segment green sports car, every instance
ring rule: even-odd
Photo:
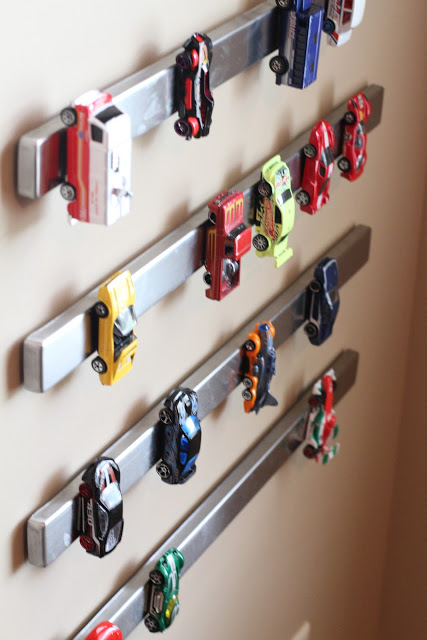
[[[254,237],[252,243],[256,250],[256,255],[260,257],[271,256],[275,258],[275,266],[279,267],[293,255],[293,250],[287,246],[287,238],[294,225],[295,213],[295,205],[291,188],[291,177],[287,165],[281,160],[280,155],[276,155],[262,166],[261,178],[256,187],[253,215],[257,233]]]
[[[163,631],[171,625],[175,617],[179,611],[179,601],[178,596],[180,572],[184,564],[184,558],[181,552],[171,547],[160,559],[157,563],[154,570],[150,571],[150,579],[146,587],[147,591],[147,612],[144,618],[144,623],[150,632]]]

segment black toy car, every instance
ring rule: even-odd
[[[186,388],[175,388],[164,401],[164,406],[159,413],[159,417],[164,426],[164,433],[162,457],[155,469],[164,482],[171,484],[184,483],[196,472],[195,462],[199,453],[201,441],[201,426],[197,415],[198,405],[197,395],[193,390]]]
[[[193,137],[198,138],[208,136],[211,123],[214,100],[209,85],[209,74],[212,55],[212,40],[205,34],[196,33],[184,43],[184,51],[176,56],[176,69],[175,82],[176,102],[179,118],[174,124],[174,128],[177,134],[184,137],[188,140]]]
[[[79,488],[80,502],[78,516],[78,528],[80,535],[80,544],[87,552],[98,557],[102,557],[111,552],[117,546],[121,539],[123,530],[123,505],[120,487],[120,471],[116,462],[110,458],[98,458],[87,468],[82,477],[83,481]]]

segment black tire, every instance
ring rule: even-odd
[[[257,190],[259,194],[260,195],[264,197],[270,197],[272,193],[272,188],[270,184],[264,180],[261,180],[257,185]]]
[[[351,162],[345,157],[343,157],[339,159],[338,163],[338,167],[342,172],[346,173],[350,171],[351,167]]]
[[[244,344],[246,350],[249,351],[254,351],[256,347],[256,345],[254,341],[250,339],[248,340],[246,340],[245,345]]]
[[[293,0],[276,0],[276,4],[279,8],[287,10],[291,8]]]
[[[315,157],[317,153],[317,149],[316,148],[313,144],[309,143],[303,147],[303,151],[304,155],[308,158],[313,158]]]
[[[286,59],[282,57],[277,55],[270,59],[269,64],[270,69],[277,75],[280,76],[284,75],[288,71],[289,67],[289,63]]]
[[[171,425],[174,421],[174,415],[173,411],[165,407],[159,411],[159,418],[162,423],[166,425]]]
[[[106,373],[107,369],[107,365],[103,359],[101,357],[97,356],[98,357],[95,357],[91,364],[94,371],[100,374]]]
[[[323,23],[323,30],[326,34],[330,35],[331,34],[335,31],[335,24],[332,19],[327,18]]]
[[[311,292],[316,294],[321,292],[322,288],[321,284],[316,280],[315,279],[311,281],[309,285],[309,288]]]
[[[65,107],[60,113],[60,117],[63,124],[67,127],[69,127],[75,125],[77,121],[77,114],[76,110],[72,107]]]
[[[296,202],[301,206],[306,206],[310,204],[311,200],[311,198],[307,191],[306,191],[302,189],[296,193],[295,198]]]
[[[303,450],[303,452],[304,456],[310,459],[314,459],[317,454],[317,449],[311,445],[306,445]]]
[[[164,584],[164,577],[162,573],[157,569],[155,569],[150,572],[149,577],[151,582],[155,585],[156,585],[160,586]]]
[[[186,139],[189,135],[191,138],[191,133],[192,133],[190,124],[184,119],[178,119],[174,124],[174,129],[177,134],[183,137],[186,137]]]
[[[351,125],[355,124],[356,120],[356,117],[354,113],[350,111],[347,111],[344,115],[344,117],[343,118],[345,123]]]
[[[267,250],[268,246],[268,241],[263,235],[259,234],[258,234],[253,237],[252,243],[255,249],[262,252],[263,251]]]
[[[189,52],[182,52],[176,56],[176,63],[179,68],[185,70],[190,68],[192,63],[192,58]]]
[[[164,479],[168,479],[171,474],[171,470],[169,466],[163,461],[162,461],[158,463],[156,467],[156,471],[161,478]]]
[[[148,614],[144,619],[144,623],[147,629],[151,632],[157,632],[159,629],[159,624],[157,620],[152,615]]]
[[[97,316],[103,318],[107,317],[109,313],[108,307],[102,302],[98,301],[95,305],[94,309]]]
[[[313,339],[317,337],[319,332],[317,327],[314,323],[310,322],[309,322],[304,326],[304,331],[309,338]]]
[[[60,193],[61,195],[66,201],[71,202],[75,200],[76,198],[76,190],[74,186],[67,182],[65,182],[61,184],[60,189]]]
[[[212,277],[210,273],[206,271],[203,276],[203,280],[206,285],[211,286],[212,282]]]
[[[241,394],[243,399],[247,401],[249,401],[252,399],[252,395],[250,390],[248,389],[244,389]]]
[[[208,216],[210,221],[214,224],[216,224],[216,214],[214,212],[210,211],[209,212],[209,216]]]
[[[245,376],[242,381],[243,385],[246,389],[248,389],[252,388],[253,384],[253,383],[252,379],[246,376]]]

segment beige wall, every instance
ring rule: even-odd
[[[304,92],[275,86],[267,59],[216,90],[213,126],[208,139],[186,143],[172,132],[173,118],[133,143],[133,214],[110,229],[67,225],[64,203],[56,190],[34,203],[14,196],[14,148],[20,135],[45,121],[85,90],[109,85],[181,45],[192,30],[209,30],[257,3],[243,0],[138,2],[76,1],[71,6],[51,1],[9,4],[1,28],[2,80],[0,251],[3,299],[0,381],[0,412],[3,435],[3,513],[1,520],[0,586],[4,634],[20,639],[57,640],[68,638],[125,581],[174,526],[293,401],[299,389],[344,347],[360,350],[358,383],[338,407],[342,448],[339,457],[325,469],[309,463],[298,453],[282,468],[182,580],[181,613],[168,633],[169,640],[233,638],[289,640],[307,620],[313,640],[372,640],[377,634],[396,464],[400,426],[406,405],[404,395],[421,223],[425,137],[421,128],[426,109],[420,66],[423,25],[418,2],[390,0],[368,1],[364,22],[341,51],[322,45],[318,81]],[[115,270],[171,230],[216,193],[256,167],[353,92],[374,81],[386,88],[383,122],[369,137],[365,176],[353,185],[335,176],[331,202],[319,215],[299,217],[289,243],[295,250],[292,261],[280,269],[252,254],[245,259],[241,288],[219,305],[206,299],[200,272],[141,318],[137,329],[141,344],[132,375],[112,389],[102,388],[87,361],[50,392],[39,396],[22,389],[20,374],[20,347],[25,336],[64,309]],[[278,410],[267,408],[257,416],[244,416],[238,391],[203,422],[203,446],[196,480],[176,489],[162,484],[153,470],[125,497],[125,538],[115,553],[101,561],[85,555],[76,543],[46,570],[29,566],[24,555],[24,528],[27,517],[213,351],[356,222],[373,226],[371,259],[366,267],[342,289],[342,306],[332,339],[318,350],[310,346],[300,331],[278,350],[278,373],[271,389],[281,402]],[[148,637],[142,624],[131,638]]]

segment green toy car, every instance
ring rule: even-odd
[[[271,256],[275,258],[275,266],[279,267],[293,255],[293,250],[287,246],[287,238],[294,225],[295,215],[295,205],[291,188],[291,176],[286,163],[281,160],[280,155],[276,155],[262,166],[261,179],[256,186],[253,213],[253,220],[256,226],[257,233],[254,237],[252,243],[256,250],[256,255],[260,257]]]
[[[151,632],[163,631],[171,625],[175,617],[179,611],[179,603],[178,596],[180,572],[184,564],[184,558],[181,552],[174,548],[170,548],[160,559],[157,563],[155,569],[150,572],[150,579],[147,585],[147,613],[144,618],[144,622],[148,630]]]

